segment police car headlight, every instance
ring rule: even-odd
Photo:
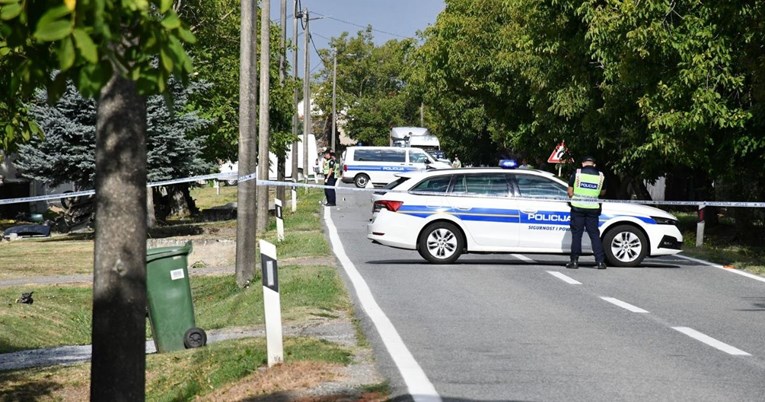
[[[668,218],[662,217],[658,217],[652,216],[651,218],[658,224],[673,225],[675,225],[679,222],[675,219]]]

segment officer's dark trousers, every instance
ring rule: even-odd
[[[591,241],[592,248],[596,263],[604,262],[604,250],[599,235],[598,225],[600,209],[588,209],[572,208],[571,213],[570,227],[572,235],[571,252],[571,258],[578,258],[582,253],[582,249],[581,244],[583,232],[586,230]]]
[[[325,195],[327,204],[331,205],[335,205],[336,203],[336,194],[334,189],[325,188]],[[332,176],[325,181],[325,185],[330,186],[334,186],[336,182],[336,177]]]

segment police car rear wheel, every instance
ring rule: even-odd
[[[620,225],[613,228],[607,232],[603,239],[603,244],[606,257],[610,265],[615,266],[633,267],[639,265],[647,255],[648,251],[648,242],[644,233],[637,228],[627,225]]]
[[[461,233],[455,225],[447,222],[436,222],[426,227],[421,234],[419,239],[418,250],[421,256],[428,261],[432,263],[443,264],[449,264],[455,262],[461,254],[464,248],[464,241]]]
[[[367,185],[370,179],[367,175],[362,173],[355,176],[354,180],[354,184],[359,188],[365,188]]]

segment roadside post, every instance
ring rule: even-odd
[[[284,227],[283,214],[282,201],[279,199],[275,199],[276,226],[277,228],[277,240],[280,242],[285,240],[284,232]]]
[[[297,193],[296,186],[293,185],[291,188],[291,210],[292,212],[296,212],[297,206]]]
[[[261,254],[262,284],[263,285],[265,318],[268,364],[269,367],[283,363],[283,344],[281,314],[280,299],[278,280],[277,254],[275,245],[264,240],[260,240],[259,243]]]
[[[705,205],[701,204],[698,211],[698,218],[696,234],[696,247],[700,247],[703,245],[703,241],[705,225],[705,220],[704,215],[705,209]]]

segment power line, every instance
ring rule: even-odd
[[[329,16],[320,13],[313,10],[313,13],[325,18],[357,27],[365,29],[370,25],[367,26],[344,20]],[[380,30],[372,28],[371,30],[375,32],[381,33],[392,36],[397,37],[404,39],[410,39],[414,37],[410,36],[406,36],[390,32]]]
[[[329,63],[323,58],[321,54],[316,47],[315,42],[311,39],[313,38],[309,37],[309,40],[314,50],[318,56],[322,61],[325,65]],[[312,32],[311,37],[313,34]]]

